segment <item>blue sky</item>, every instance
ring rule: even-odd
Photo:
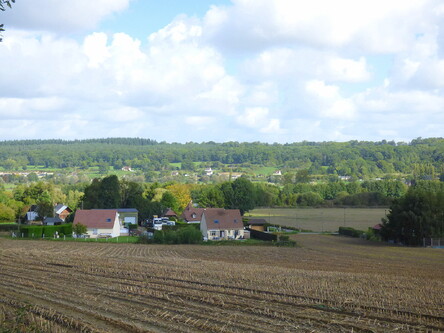
[[[38,6],[31,0],[17,0],[12,9],[0,14],[0,21],[7,27],[0,50],[0,140],[61,138],[72,139],[107,137],[141,137],[170,142],[235,141],[289,142],[312,141],[382,140],[409,141],[415,138],[441,136],[444,123],[444,4],[438,0],[385,1],[327,0],[181,0],[94,0],[40,0]]]

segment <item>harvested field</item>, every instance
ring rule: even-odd
[[[380,208],[284,208],[259,208],[247,213],[246,216],[250,215],[255,218],[264,218],[268,223],[284,226],[299,228],[316,232],[337,232],[340,226],[345,226],[365,231],[369,228],[381,222],[381,220],[390,209]]]
[[[444,251],[435,249],[394,247],[345,237],[321,235],[295,235],[295,239],[302,246],[294,248],[210,246],[177,246],[31,241],[0,239],[0,326],[20,332],[295,332],[444,332]]]

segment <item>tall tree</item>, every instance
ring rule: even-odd
[[[390,212],[385,220],[383,220],[383,227],[381,231],[383,238],[395,240],[407,245],[421,245],[423,238],[438,238],[444,236],[444,191],[430,191],[412,187],[404,197],[394,202],[390,208]]]

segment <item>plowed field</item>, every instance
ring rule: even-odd
[[[0,238],[0,327],[13,332],[392,332],[444,332],[444,250],[385,246],[337,236],[313,235],[299,235],[295,237],[300,248],[208,246],[172,246],[8,240]]]

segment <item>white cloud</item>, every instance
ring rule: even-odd
[[[433,9],[439,2],[435,0],[414,0],[406,2],[400,0],[386,1],[382,0],[366,1],[340,0],[336,1],[320,0],[305,1],[281,0],[270,1],[266,0],[233,0],[233,6],[227,7],[213,7],[207,14],[205,18],[205,29],[206,37],[218,44],[223,48],[232,49],[262,49],[268,46],[286,43],[299,43],[315,46],[342,47],[354,44],[355,47],[376,52],[395,52],[406,49],[413,41],[417,33],[427,32],[433,29],[435,23],[439,18]]]
[[[111,34],[92,30],[85,35],[76,35],[77,40],[64,35],[88,30],[106,17],[124,10],[131,0],[100,0],[99,4],[83,0],[71,4],[65,1],[45,0],[38,5],[31,5],[30,0],[20,0],[6,16],[10,23],[5,40],[0,45],[0,63],[11,65],[0,67],[0,139],[27,137],[60,137],[69,138],[131,135],[149,137],[159,140],[189,141],[264,140],[269,141],[379,139],[385,136],[402,139],[420,136],[442,136],[440,127],[444,122],[444,8],[438,0],[387,1],[377,0],[370,2],[313,0],[309,2],[282,0],[233,0],[231,6],[213,6],[202,20],[181,15],[142,41],[124,32]],[[69,119],[69,123],[57,124],[59,119]]]
[[[237,121],[240,125],[251,128],[256,129],[263,133],[271,133],[275,134],[278,133],[282,133],[283,131],[280,127],[280,120],[275,118],[269,118],[269,109],[264,107],[247,107],[244,112],[237,117]]]
[[[356,110],[354,103],[351,99],[345,98],[342,97],[337,86],[330,85],[326,85],[324,81],[313,80],[306,83],[306,90],[308,93],[316,98],[314,108],[318,110],[320,116],[324,117],[340,119],[350,119],[354,118]]]
[[[20,0],[15,3],[12,10],[6,12],[4,23],[11,28],[22,29],[33,29],[39,31],[50,31],[57,33],[83,31],[93,28],[103,19],[113,14],[125,10],[128,6],[131,0],[94,0],[96,1],[84,0],[67,1],[61,0],[39,0],[38,2],[34,0]]]

